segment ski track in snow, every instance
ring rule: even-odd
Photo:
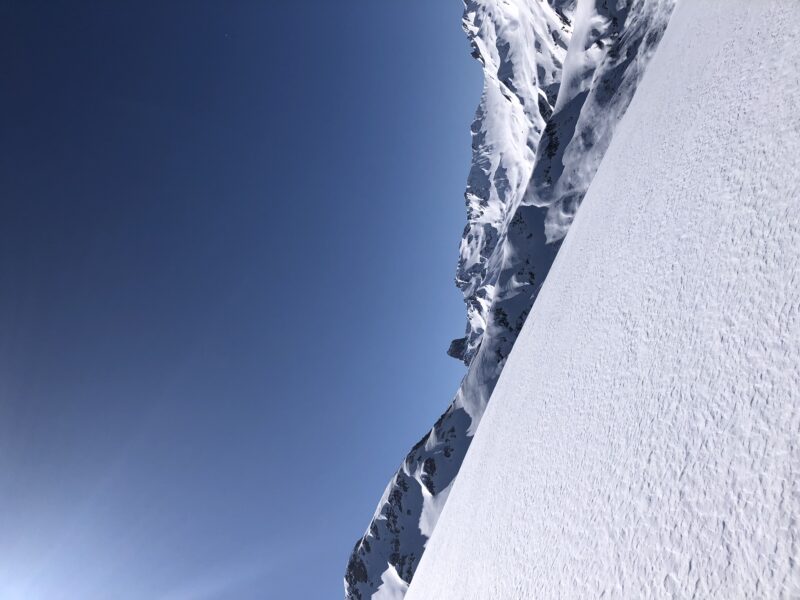
[[[788,1],[682,0],[676,8],[666,34],[609,149],[504,370],[408,592],[408,600],[487,598],[676,597],[685,598],[800,597],[800,202],[800,3]]]

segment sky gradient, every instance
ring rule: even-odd
[[[433,423],[455,394],[464,367],[444,354],[450,340],[463,333],[464,309],[452,279],[465,212],[462,196],[470,159],[469,125],[480,93],[480,74],[460,26],[461,3],[448,2],[171,2],[146,5],[130,2],[0,2],[0,113],[3,121],[0,148],[0,599],[324,599],[341,597],[344,568],[352,545],[365,529],[387,480],[408,450]]]

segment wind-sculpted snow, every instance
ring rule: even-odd
[[[574,1],[543,2],[539,0],[466,0],[463,25],[485,74],[484,88],[473,126],[473,161],[465,194],[468,221],[461,244],[456,281],[464,293],[468,319],[465,337],[454,341],[449,352],[470,366],[452,403],[430,432],[412,449],[386,489],[368,529],[352,551],[344,580],[347,599],[401,598],[416,569],[502,369],[560,246],[545,236],[548,210],[521,202],[530,183],[540,138],[554,116],[561,87],[565,61],[572,53]],[[628,104],[652,45],[661,35],[672,1],[632,3],[617,26],[620,48],[635,48],[638,55],[623,65],[605,55],[598,59],[598,72],[614,72],[614,77],[600,79],[605,86],[621,85],[606,118],[597,108],[597,93],[590,103],[599,119],[618,119]],[[591,5],[578,7],[591,23],[575,25],[577,32],[593,27],[598,19],[593,0],[580,0]],[[609,138],[615,122],[597,126]],[[600,160],[595,152],[587,154],[586,161]],[[565,155],[578,162],[580,158],[574,151]],[[591,92],[593,79],[582,83]],[[571,90],[579,84],[570,79]]]
[[[527,0],[500,3],[495,0],[466,0],[463,25],[473,49],[473,54],[483,66],[484,88],[472,127],[472,163],[466,188],[467,224],[461,242],[456,281],[464,295],[467,308],[467,329],[465,337],[453,342],[449,353],[469,364],[476,353],[486,330],[503,255],[501,246],[504,235],[528,185],[537,145],[555,104],[561,79],[561,71],[571,34],[570,16],[574,2],[549,3]]]
[[[548,242],[563,238],[586,192],[610,142],[615,128],[630,102],[647,63],[667,26],[675,0],[641,0],[619,3],[602,0],[581,0],[576,17],[576,26],[565,62],[555,109],[537,149],[535,164],[525,199],[526,203],[549,208],[545,227]]]
[[[788,0],[679,1],[663,40],[607,152],[503,372],[408,593],[408,600],[571,598],[800,598],[800,169],[800,3]]]

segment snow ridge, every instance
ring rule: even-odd
[[[453,341],[448,352],[469,366],[453,401],[431,430],[413,447],[389,483],[364,536],[355,545],[345,573],[345,597],[350,600],[402,598],[411,581],[508,356],[560,247],[559,235],[552,235],[553,224],[565,231],[579,203],[563,202],[558,192],[545,197],[534,170],[540,163],[552,166],[564,159],[563,172],[580,173],[586,186],[593,175],[617,123],[627,107],[647,61],[664,30],[674,1],[670,0],[639,0],[620,4],[620,9],[608,9],[606,0],[581,0],[576,12],[575,0],[465,0],[463,26],[484,72],[484,88],[472,127],[473,156],[466,189],[467,223],[461,243],[456,280],[465,297],[467,324],[465,337]],[[564,147],[560,154],[541,153],[543,139],[551,147],[556,137]],[[580,50],[573,48],[573,29],[581,33]],[[592,60],[591,73],[576,64]],[[593,35],[587,59],[585,43]],[[581,97],[581,106],[566,98]],[[569,134],[584,137],[576,144]],[[573,186],[577,178],[562,178]],[[573,22],[577,14],[587,22]]]
[[[500,247],[504,233],[528,186],[537,145],[555,104],[561,80],[561,73],[572,31],[570,17],[575,2],[532,2],[525,0],[504,3],[493,0],[466,0],[462,24],[473,49],[473,55],[483,66],[484,88],[472,127],[472,163],[466,187],[467,222],[460,246],[456,283],[463,292],[467,309],[467,328],[465,337],[452,343],[449,353],[469,364],[477,351],[486,328],[499,272],[498,264],[503,258]]]

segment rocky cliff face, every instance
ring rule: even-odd
[[[573,0],[465,0],[463,26],[484,72],[484,88],[472,127],[473,153],[466,191],[467,221],[460,247],[456,279],[467,306],[466,335],[453,341],[448,352],[470,367],[452,402],[430,431],[413,447],[389,483],[364,536],[356,543],[345,573],[345,596],[350,600],[401,598],[408,587],[495,385],[567,229],[611,139],[616,124],[628,105],[649,59],[667,24],[674,0],[641,0],[637,1]]]

